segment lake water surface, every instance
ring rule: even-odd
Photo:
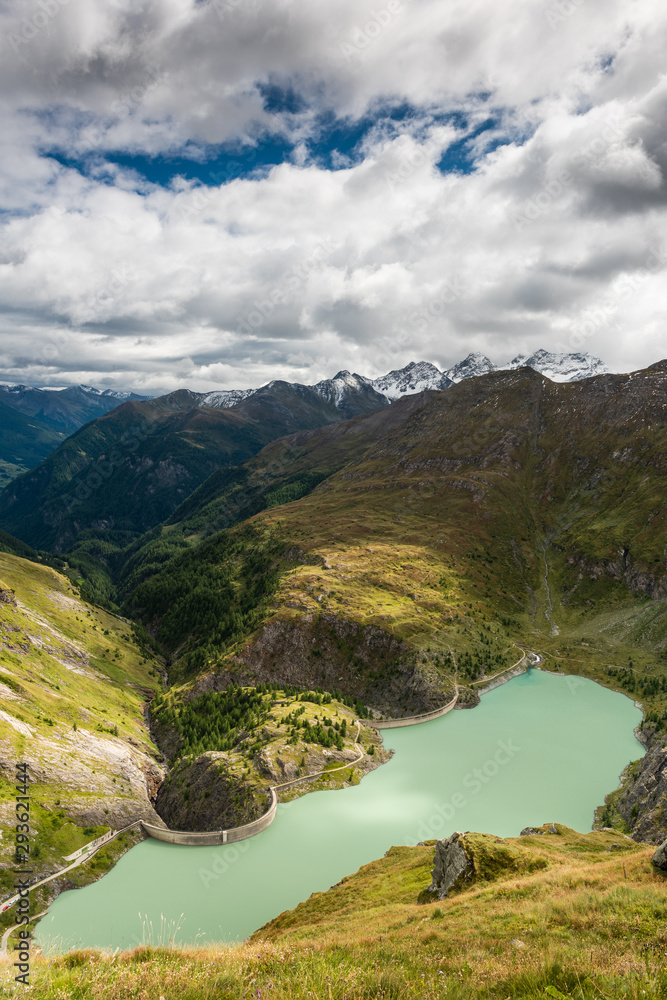
[[[242,844],[213,848],[181,847],[148,840],[129,851],[107,876],[86,888],[61,894],[35,933],[42,949],[62,951],[73,947],[128,948],[146,941],[165,944],[171,935],[178,944],[240,941],[273,917],[384,854],[390,846],[445,836],[458,829],[516,837],[524,826],[556,821],[583,832],[591,829],[594,810],[618,784],[618,776],[627,763],[645,752],[632,733],[642,716],[631,700],[588,680],[533,670],[486,694],[476,709],[456,711],[430,723],[383,732],[384,744],[396,751],[391,761],[364,778],[360,785],[343,790],[314,792],[281,807],[271,828]]]

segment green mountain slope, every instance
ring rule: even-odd
[[[129,593],[143,579],[152,575],[170,558],[220,530],[246,520],[259,512],[300,498],[310,493],[321,482],[367,450],[370,443],[402,424],[412,412],[422,406],[428,393],[408,397],[380,411],[351,420],[329,425],[312,432],[304,431],[284,437],[267,446],[255,457],[241,465],[216,471],[175,510],[165,526],[157,528],[128,548],[118,561],[117,581],[121,593]]]
[[[622,670],[633,656],[634,691],[660,712],[667,704],[664,687],[667,595],[665,500],[667,366],[663,363],[635,376],[604,376],[574,384],[553,384],[530,369],[493,374],[465,382],[443,393],[425,393],[402,411],[396,408],[331,429],[278,442],[232,476],[215,500],[213,480],[180,509],[186,520],[152,542],[154,563],[137,565],[131,602],[175,656],[174,676],[203,669],[213,672],[219,683],[281,680],[343,690],[389,712],[423,710],[444,702],[457,672],[462,699],[474,704],[478,682],[519,658],[518,647],[538,650],[561,668],[585,673],[622,688]],[[216,574],[233,582],[246,561],[257,558],[271,567],[261,597],[243,597],[244,619],[232,618],[229,628],[188,615],[188,607],[217,591]],[[321,474],[326,476],[307,496],[260,511],[249,524],[201,542],[207,530],[243,510],[243,495],[263,504],[271,494],[289,500],[289,484]],[[161,563],[155,548],[162,545],[166,556],[184,544],[189,550]],[[350,460],[344,463],[345,434],[351,434]]]
[[[87,425],[66,441],[38,468],[20,478],[0,495],[0,523],[5,529],[35,547],[61,552],[73,548],[83,533],[94,532],[104,545],[119,548],[166,518],[190,493],[216,469],[241,463],[277,437],[298,429],[318,427],[342,420],[343,413],[312,390],[276,381],[229,410],[194,407],[197,397],[185,389],[147,402],[129,402]],[[384,398],[378,403],[361,396],[359,406],[385,405]]]
[[[112,410],[123,402],[123,397],[110,390],[102,391],[85,386],[73,386],[60,390],[40,389],[22,385],[0,386],[0,402],[30,417],[35,418],[59,433],[62,438],[74,432],[86,423]],[[148,398],[137,394],[127,393],[126,398],[130,400],[142,400]]]
[[[159,755],[148,730],[144,707],[160,687],[163,668],[132,623],[83,602],[68,579],[50,568],[4,552],[0,553],[0,821],[0,894],[10,897],[14,882],[13,851],[15,828],[15,768],[18,761],[30,765],[34,855],[31,860],[37,876],[62,869],[64,857],[109,828],[121,829],[142,817],[157,820],[152,803],[162,779]],[[91,862],[67,875],[75,886],[99,876],[138,836],[127,834],[121,844],[113,843]],[[64,887],[53,882],[37,891],[40,905]],[[14,921],[13,912],[0,919]]]

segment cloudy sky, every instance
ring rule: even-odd
[[[657,0],[247,0],[6,0],[0,14],[0,379],[40,385],[89,384],[155,393],[185,385],[197,389],[259,385],[274,377],[311,383],[344,367],[374,377],[413,360],[427,359],[444,368],[476,349],[499,363],[539,348],[596,353],[616,370],[630,370],[666,357],[667,201],[667,9]]]

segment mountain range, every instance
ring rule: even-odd
[[[172,515],[169,525],[132,548],[120,576],[123,597],[189,671],[204,668],[250,683],[278,679],[295,683],[297,673],[327,690],[342,675],[351,686],[349,694],[389,711],[424,710],[442,702],[450,684],[445,649],[456,651],[461,676],[478,655],[498,657],[508,642],[536,632],[562,666],[578,655],[569,639],[560,647],[559,633],[583,628],[594,637],[596,609],[617,608],[616,637],[606,633],[599,655],[615,657],[611,646],[646,642],[648,633],[640,633],[642,600],[653,598],[650,638],[654,649],[667,648],[667,578],[664,560],[665,508],[659,501],[666,473],[667,362],[641,372],[559,384],[527,368],[494,372],[462,382],[445,392],[428,391],[403,398],[388,408],[346,422],[279,439],[238,468],[217,472]],[[194,609],[217,605],[212,581],[234,569],[247,551],[272,551],[278,582],[268,605],[258,596],[247,645],[239,645],[238,631],[220,639],[226,598],[207,623]],[[481,643],[474,623],[493,619],[495,640]],[[596,639],[589,639],[589,668],[597,669]],[[355,647],[364,648],[351,674],[347,656]],[[383,655],[393,662],[391,679],[382,668]],[[323,652],[320,660],[308,658],[313,644]],[[646,680],[658,669],[647,657]],[[229,527],[238,547],[229,549]]]
[[[540,350],[529,356],[521,354],[506,365],[496,366],[483,354],[471,353],[464,360],[445,371],[440,371],[435,365],[425,361],[411,363],[374,380],[343,370],[331,378],[308,387],[330,402],[345,398],[345,386],[368,385],[391,401],[402,394],[430,389],[445,389],[463,379],[498,370],[513,370],[526,365],[556,381],[572,381],[610,372],[604,362],[587,354],[556,354]],[[102,390],[82,384],[60,389],[35,388],[21,384],[0,383],[0,402],[71,433],[88,421],[107,412],[124,401],[143,401],[154,397],[109,389]],[[191,393],[191,397],[200,407],[228,408],[236,405],[261,389],[247,388]]]
[[[345,419],[383,406],[403,396],[431,389],[443,390],[464,379],[493,371],[530,366],[555,381],[572,381],[608,371],[602,361],[585,354],[557,355],[539,351],[529,357],[519,356],[503,368],[498,368],[482,354],[472,354],[444,373],[428,361],[414,362],[374,380],[344,370],[311,386],[275,381],[256,389],[239,389],[198,392],[184,389],[159,397],[158,407],[176,410],[187,408],[235,410],[255,397],[258,403],[256,419],[267,417],[271,426],[274,418],[267,412],[266,401],[274,391],[289,394],[299,410],[307,398],[316,409],[324,402],[331,421]],[[82,385],[56,390],[19,385],[0,384],[0,426],[0,487],[38,465],[66,439],[88,423],[126,403],[149,402],[151,397]],[[313,423],[300,424],[298,417],[286,421],[285,401],[275,424],[281,434],[299,426],[312,427]],[[264,443],[272,437],[270,430],[259,433]]]
[[[71,549],[86,532],[103,532],[105,541],[127,541],[161,522],[217,469],[240,464],[272,440],[299,430],[310,430],[385,408],[392,401],[428,390],[445,390],[458,382],[495,370],[488,358],[474,353],[446,374],[427,362],[413,363],[373,381],[345,370],[312,386],[275,380],[258,389],[201,393],[183,389],[149,400],[82,387],[59,391],[6,387],[0,397],[9,400],[17,413],[1,437],[7,481],[13,473],[25,472],[7,485],[0,497],[0,525],[32,546],[63,551]],[[517,358],[502,371],[523,366],[547,368],[551,376],[568,382],[604,368],[603,362],[586,355],[556,355],[540,352],[530,358]],[[98,409],[107,412],[82,424],[66,441],[58,438],[57,428],[82,422]],[[32,428],[11,429],[19,421],[32,421]]]
[[[201,395],[184,389],[149,401],[128,401],[82,427],[51,453],[40,465],[11,482],[0,495],[0,520],[10,532],[35,547],[61,552],[72,548],[80,537],[96,531],[106,542],[123,546],[167,518],[216,469],[239,465],[274,439],[301,430],[309,430],[388,406],[387,401],[365,382],[358,384],[343,379],[332,380],[333,390],[328,399],[310,387],[275,381],[227,408],[202,406]]]
[[[92,419],[102,415],[127,400],[144,400],[150,397],[110,389],[102,390],[89,386],[79,385],[58,389],[35,388],[21,384],[0,384],[0,402],[65,434],[70,434]]]
[[[140,400],[145,398],[132,393],[96,389],[88,386],[74,386],[57,390],[40,389],[24,385],[0,384],[0,487],[7,485],[11,480],[37,465],[51,453],[61,442],[87,422],[108,412],[127,399]]]

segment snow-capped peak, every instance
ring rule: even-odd
[[[228,390],[219,390],[210,392],[203,395],[199,405],[204,407],[219,408],[229,408],[235,405],[254,393],[257,390],[251,389],[232,389]]]
[[[320,396],[340,409],[340,404],[349,392],[367,391],[373,385],[368,379],[355,373],[351,373],[346,370],[340,370],[333,378],[320,381],[311,387]]]
[[[478,352],[472,352],[462,361],[451,368],[445,373],[451,382],[457,383],[467,378],[482,375],[496,370],[496,366],[491,362],[489,358]]]
[[[450,379],[434,365],[428,362],[423,361],[410,363],[402,369],[391,371],[386,375],[376,379],[371,383],[374,389],[391,401],[399,398],[403,395],[421,392],[428,389],[439,390],[446,389],[452,384]]]
[[[101,396],[105,394],[104,391],[94,387],[83,384],[80,384],[71,388],[77,389],[87,394],[97,396]]]
[[[520,355],[502,368],[506,370],[513,370],[523,367],[530,367],[541,373],[554,382],[572,382],[602,374],[607,374],[611,371],[601,360],[587,353],[556,354],[543,350],[539,350],[530,356]]]

